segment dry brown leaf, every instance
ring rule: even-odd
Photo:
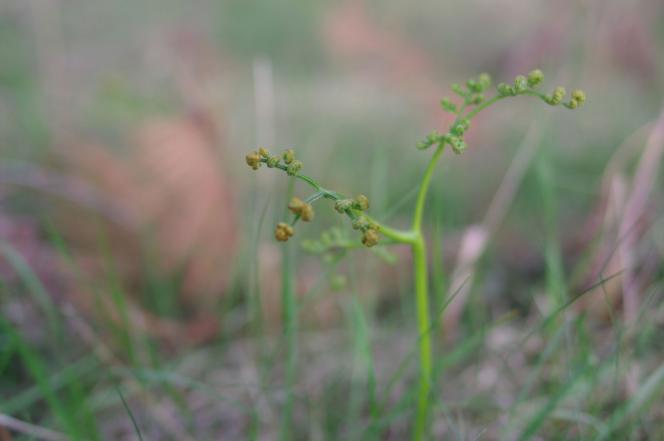
[[[75,244],[77,263],[92,281],[107,278],[108,259],[99,252],[99,235],[105,236],[123,287],[133,296],[132,291],[140,291],[144,275],[145,255],[149,256],[163,275],[181,274],[180,300],[182,308],[191,315],[191,322],[183,324],[156,316],[143,308],[137,298],[130,299],[133,321],[150,333],[168,339],[188,336],[197,341],[214,331],[217,321],[208,313],[224,293],[228,285],[232,263],[237,251],[237,223],[231,183],[223,173],[223,164],[214,148],[214,140],[205,129],[189,118],[154,119],[141,126],[133,135],[132,149],[125,156],[115,155],[96,145],[77,146],[68,150],[69,168],[95,185],[101,195],[136,220],[134,226],[120,226],[67,207],[58,213],[59,224],[69,243]],[[74,295],[86,311],[95,310],[90,290],[83,290]],[[109,301],[102,309],[111,320],[120,320]]]

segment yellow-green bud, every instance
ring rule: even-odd
[[[275,167],[279,164],[280,160],[281,159],[277,156],[269,156],[266,161],[266,165],[270,168],[274,168]]]
[[[500,95],[503,96],[510,96],[515,94],[513,87],[505,83],[499,83],[497,86],[497,90]]]
[[[457,107],[449,98],[445,97],[440,102],[441,108],[446,111],[451,113],[455,113],[457,111]]]
[[[350,199],[340,199],[335,202],[335,210],[342,214],[346,212],[348,209],[352,208],[354,201]]]
[[[362,244],[366,246],[366,247],[370,247],[375,246],[378,242],[379,236],[377,231],[373,229],[367,229],[364,233],[362,239]]]
[[[451,133],[457,136],[462,136],[468,129],[470,125],[470,121],[467,119],[462,119],[450,129]]]
[[[472,79],[467,80],[466,84],[468,89],[472,92],[480,92],[481,90],[481,86],[477,81],[477,80],[470,78]]]
[[[543,72],[539,69],[534,69],[529,73],[527,78],[528,86],[532,88],[539,86],[543,81],[544,77],[544,76]]]
[[[583,90],[577,89],[572,92],[572,99],[576,101],[579,105],[583,105],[584,104],[586,100],[586,96]]]
[[[557,105],[561,103],[565,97],[566,91],[564,87],[557,87],[553,92],[551,96],[547,97],[547,102],[552,105]]]
[[[528,81],[526,77],[522,75],[519,75],[515,77],[514,82],[514,90],[517,94],[522,93],[526,91],[528,87]]]
[[[480,87],[480,92],[484,91],[490,87],[491,85],[491,78],[489,74],[487,73],[483,73],[478,76],[477,81],[477,82]]]
[[[354,205],[355,207],[356,208],[363,211],[367,210],[369,207],[369,202],[368,198],[364,195],[360,194],[355,197]]]
[[[268,158],[270,156],[269,152],[266,148],[262,147],[260,147],[258,151],[259,155],[264,158]]]
[[[439,143],[443,141],[443,135],[439,134],[435,129],[422,141],[417,144],[416,147],[421,150],[427,149],[433,145]]]
[[[286,165],[287,164],[291,164],[293,161],[295,157],[295,154],[293,149],[287,149],[283,154],[283,159]]]
[[[294,175],[302,168],[303,164],[301,161],[297,160],[292,160],[294,161],[290,162],[288,166],[286,171],[288,175],[292,176]]]
[[[457,83],[455,83],[451,85],[451,89],[458,95],[464,98],[468,95],[468,92],[467,91],[463,89],[461,85]]]
[[[292,198],[288,205],[288,209],[295,214],[300,214],[302,210],[302,208],[307,204],[299,198],[297,197],[292,197]]]
[[[465,142],[460,138],[455,136],[451,137],[450,137],[448,141],[451,146],[454,153],[459,154],[460,154],[465,150],[466,146]]]
[[[261,163],[261,158],[258,152],[252,152],[246,155],[246,162],[253,170],[257,170],[260,167]]]
[[[478,93],[471,95],[470,102],[472,104],[477,105],[483,102],[485,98],[483,94],[479,93]]]
[[[370,226],[368,221],[367,220],[364,216],[360,216],[352,221],[352,228],[356,230],[366,230]]]
[[[301,219],[306,222],[312,221],[314,218],[315,213],[311,204],[304,204],[299,214]]]
[[[434,143],[438,142],[441,135],[436,131],[438,130],[434,130],[426,137],[427,142]]]
[[[577,108],[579,104],[578,103],[575,99],[570,99],[570,101],[564,104],[564,106],[570,109],[575,109]]]
[[[284,242],[294,235],[294,231],[292,227],[285,223],[281,222],[277,224],[274,235],[277,240]]]

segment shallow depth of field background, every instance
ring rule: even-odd
[[[286,175],[265,168],[253,173],[243,156],[260,144],[277,151],[293,146],[305,165],[302,171],[341,193],[369,195],[372,215],[393,225],[406,227],[421,172],[430,154],[413,148],[431,129],[445,130],[451,121],[437,104],[452,84],[484,71],[503,82],[539,66],[545,73],[545,90],[561,85],[584,88],[589,102],[578,111],[555,108],[525,97],[502,101],[473,121],[465,155],[445,153],[430,193],[426,222],[431,254],[431,298],[440,322],[433,331],[437,370],[432,427],[435,439],[468,440],[664,439],[664,213],[664,4],[658,0],[501,1],[355,0],[296,2],[261,0],[180,1],[2,0],[0,4],[0,439],[139,439],[154,440],[279,439],[284,401],[294,398],[291,440],[406,439],[408,432],[417,364],[410,263],[406,249],[391,249],[389,256],[360,249],[343,257],[308,255],[299,244],[334,226],[360,241],[324,201],[316,206],[317,221],[297,227],[294,239],[299,302],[298,373],[294,388],[284,384],[284,346],[280,304],[281,248],[271,234],[286,205]],[[309,190],[299,183],[295,193],[304,198]]]

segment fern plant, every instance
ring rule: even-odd
[[[359,243],[340,240],[328,236],[313,246],[320,251],[327,247],[354,248],[360,245],[371,247],[404,244],[409,245],[413,259],[413,290],[415,294],[416,310],[419,338],[419,374],[416,409],[412,429],[412,440],[419,441],[427,435],[430,407],[430,392],[432,380],[431,322],[429,300],[427,253],[427,244],[422,227],[427,195],[435,168],[447,145],[455,154],[461,154],[467,147],[464,137],[477,114],[500,101],[511,97],[532,96],[552,106],[561,105],[569,109],[575,109],[583,105],[586,99],[584,91],[574,90],[568,97],[565,88],[558,87],[548,94],[538,91],[544,79],[542,71],[536,68],[527,75],[517,75],[511,84],[503,83],[498,84],[491,96],[487,96],[491,87],[491,77],[485,73],[467,80],[465,85],[454,84],[450,87],[459,99],[443,98],[440,103],[442,108],[456,117],[446,133],[433,132],[415,146],[421,150],[433,149],[433,153],[422,175],[409,229],[396,229],[369,215],[369,200],[363,193],[351,198],[325,187],[315,179],[301,173],[303,165],[291,148],[280,155],[274,155],[262,147],[246,156],[246,163],[256,171],[262,166],[282,171],[312,188],[313,192],[303,200],[294,196],[287,205],[293,216],[290,222],[279,222],[273,234],[278,241],[287,241],[296,234],[294,228],[299,221],[311,222],[315,215],[313,205],[327,200],[333,203],[334,210],[347,218],[352,228],[362,234]]]

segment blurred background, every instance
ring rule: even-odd
[[[299,301],[299,374],[294,388],[284,384],[281,296],[281,248],[271,235],[287,204],[287,178],[271,170],[251,171],[243,156],[260,144],[277,152],[293,146],[304,164],[304,172],[340,193],[369,195],[374,217],[405,228],[421,174],[431,152],[416,151],[415,144],[434,128],[444,132],[452,120],[438,106],[451,84],[488,71],[497,83],[539,67],[545,72],[545,90],[561,85],[586,90],[587,106],[573,112],[526,98],[503,101],[474,120],[464,156],[444,155],[431,189],[425,227],[430,241],[432,300],[440,320],[435,339],[441,374],[431,430],[440,439],[664,439],[662,389],[664,382],[664,307],[662,303],[664,237],[662,156],[664,152],[664,5],[660,0],[338,1],[230,0],[185,2],[172,0],[0,0],[0,440],[63,439],[174,439],[278,439],[285,396],[294,395],[292,439],[367,439],[368,407],[375,398],[384,404],[374,439],[405,439],[410,422],[409,392],[416,372],[414,315],[408,250],[311,255],[299,245],[335,225],[358,240],[324,203],[317,206],[317,222],[299,226],[292,248]],[[298,185],[294,192],[304,198],[308,189]]]

